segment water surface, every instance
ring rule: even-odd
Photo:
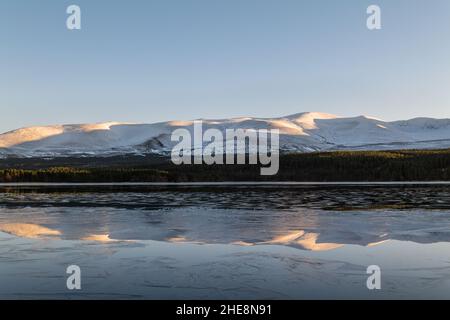
[[[241,299],[360,298],[450,298],[450,192],[448,185],[286,185],[187,185],[183,186],[163,185],[57,185],[0,186],[0,298],[95,298],[208,299],[214,298]],[[66,287],[66,266],[77,264],[82,268],[82,291],[69,291]],[[374,264],[380,266],[382,273],[382,290],[368,290],[366,268]]]

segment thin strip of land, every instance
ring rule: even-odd
[[[170,159],[158,156],[121,156],[105,158],[82,158],[28,159],[11,158],[0,160],[0,183],[145,183],[149,182],[172,183],[207,182],[301,182],[321,183],[328,182],[440,182],[450,181],[450,149],[440,150],[365,151],[347,151],[280,155],[280,168],[277,175],[269,176],[260,176],[260,165],[173,165]]]

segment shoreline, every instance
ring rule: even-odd
[[[423,185],[450,185],[450,181],[385,181],[361,182],[357,181],[353,182],[349,181],[335,182],[296,182],[276,181],[272,182],[268,181],[263,182],[255,181],[225,181],[223,182],[116,182],[85,182],[44,182],[22,182],[0,183],[0,187],[4,187],[41,186],[194,186],[227,186],[231,187],[236,186],[400,186],[404,185],[408,186]]]

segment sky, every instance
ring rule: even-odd
[[[450,0],[149,0],[39,0],[0,0],[0,132],[32,125],[117,121],[147,123],[170,120],[237,117],[242,116],[275,117],[308,111],[326,112],[344,116],[368,115],[387,120],[407,119],[420,116],[450,118]],[[76,3],[81,9],[81,30],[68,30],[66,26],[66,7]],[[382,30],[368,30],[366,8],[374,3],[381,8]]]

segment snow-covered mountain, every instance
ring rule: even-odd
[[[405,149],[446,148],[450,147],[450,119],[415,118],[411,120],[388,122],[366,116],[350,117],[346,118],[324,113],[308,112],[277,118],[239,118],[216,120],[203,120],[203,129],[216,128],[223,132],[227,129],[280,129],[280,147],[282,151],[305,152],[332,150],[372,150]],[[59,125],[24,128],[0,134],[0,156],[4,157],[10,155],[25,157],[91,155],[162,153],[170,151],[174,144],[170,138],[173,131],[179,128],[193,129],[193,121],[171,121],[151,124],[140,124],[112,122],[93,124]]]

